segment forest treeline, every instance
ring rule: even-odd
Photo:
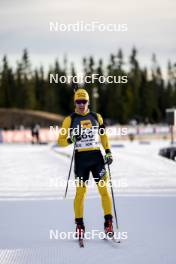
[[[164,122],[165,118],[165,109],[168,108],[176,107],[176,65],[169,61],[166,67],[167,77],[163,78],[162,70],[158,63],[155,55],[152,55],[151,62],[151,68],[141,67],[137,57],[137,49],[133,48],[128,59],[128,64],[125,63],[123,51],[120,48],[116,54],[110,54],[108,63],[105,64],[101,58],[97,63],[93,57],[83,58],[82,63],[82,70],[84,75],[91,75],[95,73],[100,75],[123,76],[128,76],[128,83],[101,83],[97,81],[93,84],[83,84],[90,94],[92,110],[99,112],[108,120],[118,123],[125,124],[134,119],[138,122],[149,123],[155,123]],[[66,115],[73,111],[74,107],[73,102],[73,96],[76,85],[65,83],[49,83],[49,77],[50,73],[57,74],[60,76],[77,75],[74,63],[69,66],[66,59],[62,64],[57,60],[46,70],[44,66],[34,69],[31,64],[30,58],[27,50],[25,49],[15,68],[10,65],[5,55],[0,63],[0,107],[7,108],[14,108],[39,110]]]

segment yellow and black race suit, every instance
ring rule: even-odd
[[[102,184],[102,181],[107,182],[107,175],[104,163],[104,160],[100,150],[100,141],[106,153],[110,151],[110,146],[107,134],[103,132],[105,132],[105,127],[101,115],[93,112],[89,111],[83,115],[81,115],[75,112],[69,116],[65,118],[63,122],[61,131],[59,135],[58,142],[59,146],[67,146],[72,142],[70,139],[73,134],[80,134],[80,140],[75,142],[75,177],[84,182],[88,180],[90,172],[91,172],[97,184],[98,189],[101,196],[103,211],[104,209],[104,215],[112,215],[112,204],[110,196],[106,184]],[[76,194],[74,202],[75,216],[76,219],[83,218],[83,209],[84,199],[86,192],[86,185],[82,184],[76,187]]]

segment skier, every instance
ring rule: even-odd
[[[40,130],[40,125],[38,124],[33,124],[31,128],[32,142],[30,143],[34,144],[37,143],[35,144],[40,144],[40,136],[39,138]]]
[[[64,128],[65,133],[60,133],[58,139],[58,144],[63,147],[73,143],[75,144],[75,154],[74,158],[75,164],[75,177],[81,182],[76,187],[76,193],[74,201],[74,208],[76,228],[76,232],[78,237],[83,236],[85,229],[83,217],[84,203],[85,196],[86,192],[86,186],[85,182],[89,180],[89,174],[91,171],[97,185],[101,198],[105,221],[104,226],[105,233],[109,235],[109,236],[113,236],[112,213],[112,203],[111,198],[109,192],[107,188],[107,182],[108,176],[105,167],[104,160],[102,154],[100,150],[99,137],[102,145],[105,151],[105,158],[106,162],[110,165],[113,160],[110,148],[108,137],[106,133],[100,133],[101,129],[105,130],[103,119],[100,114],[89,111],[89,95],[85,89],[78,89],[75,93],[74,98],[75,108],[75,112],[65,118],[62,125],[62,132]],[[69,131],[73,132],[75,128],[79,128],[79,133],[70,133]],[[98,127],[98,130],[94,129]]]

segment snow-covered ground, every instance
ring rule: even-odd
[[[60,187],[59,183],[67,178],[72,147],[63,149],[51,146],[11,145],[0,145],[0,210],[1,214],[0,221],[0,264],[38,264],[71,263],[75,264],[84,263],[103,263],[121,263],[126,264],[130,263],[175,264],[176,260],[175,242],[176,232],[176,163],[158,156],[159,147],[167,146],[169,142],[154,142],[147,145],[136,143],[121,142],[124,147],[119,147],[119,142],[113,142],[113,150],[114,162],[111,167],[112,178],[116,183],[118,188],[115,188],[116,204],[121,232],[127,232],[129,238],[123,241],[118,247],[97,238],[93,240],[86,240],[84,249],[80,249],[74,239],[50,239],[50,232],[74,231],[73,200],[75,190],[74,186],[69,186],[68,199],[63,200],[65,184]],[[103,214],[96,187],[90,185],[85,204],[85,222],[87,231],[96,230],[103,231]]]

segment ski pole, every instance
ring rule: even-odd
[[[119,227],[117,217],[117,213],[115,203],[114,194],[112,184],[112,179],[111,175],[110,166],[111,165],[107,164],[108,166],[108,171],[111,184],[110,183],[111,187],[111,192],[113,204],[113,208],[115,217],[116,225],[117,231]]]
[[[73,161],[75,152],[75,148],[76,144],[74,143],[73,151],[70,165],[69,172],[67,180],[67,183],[64,197],[65,199],[67,195],[68,186],[71,173]]]

